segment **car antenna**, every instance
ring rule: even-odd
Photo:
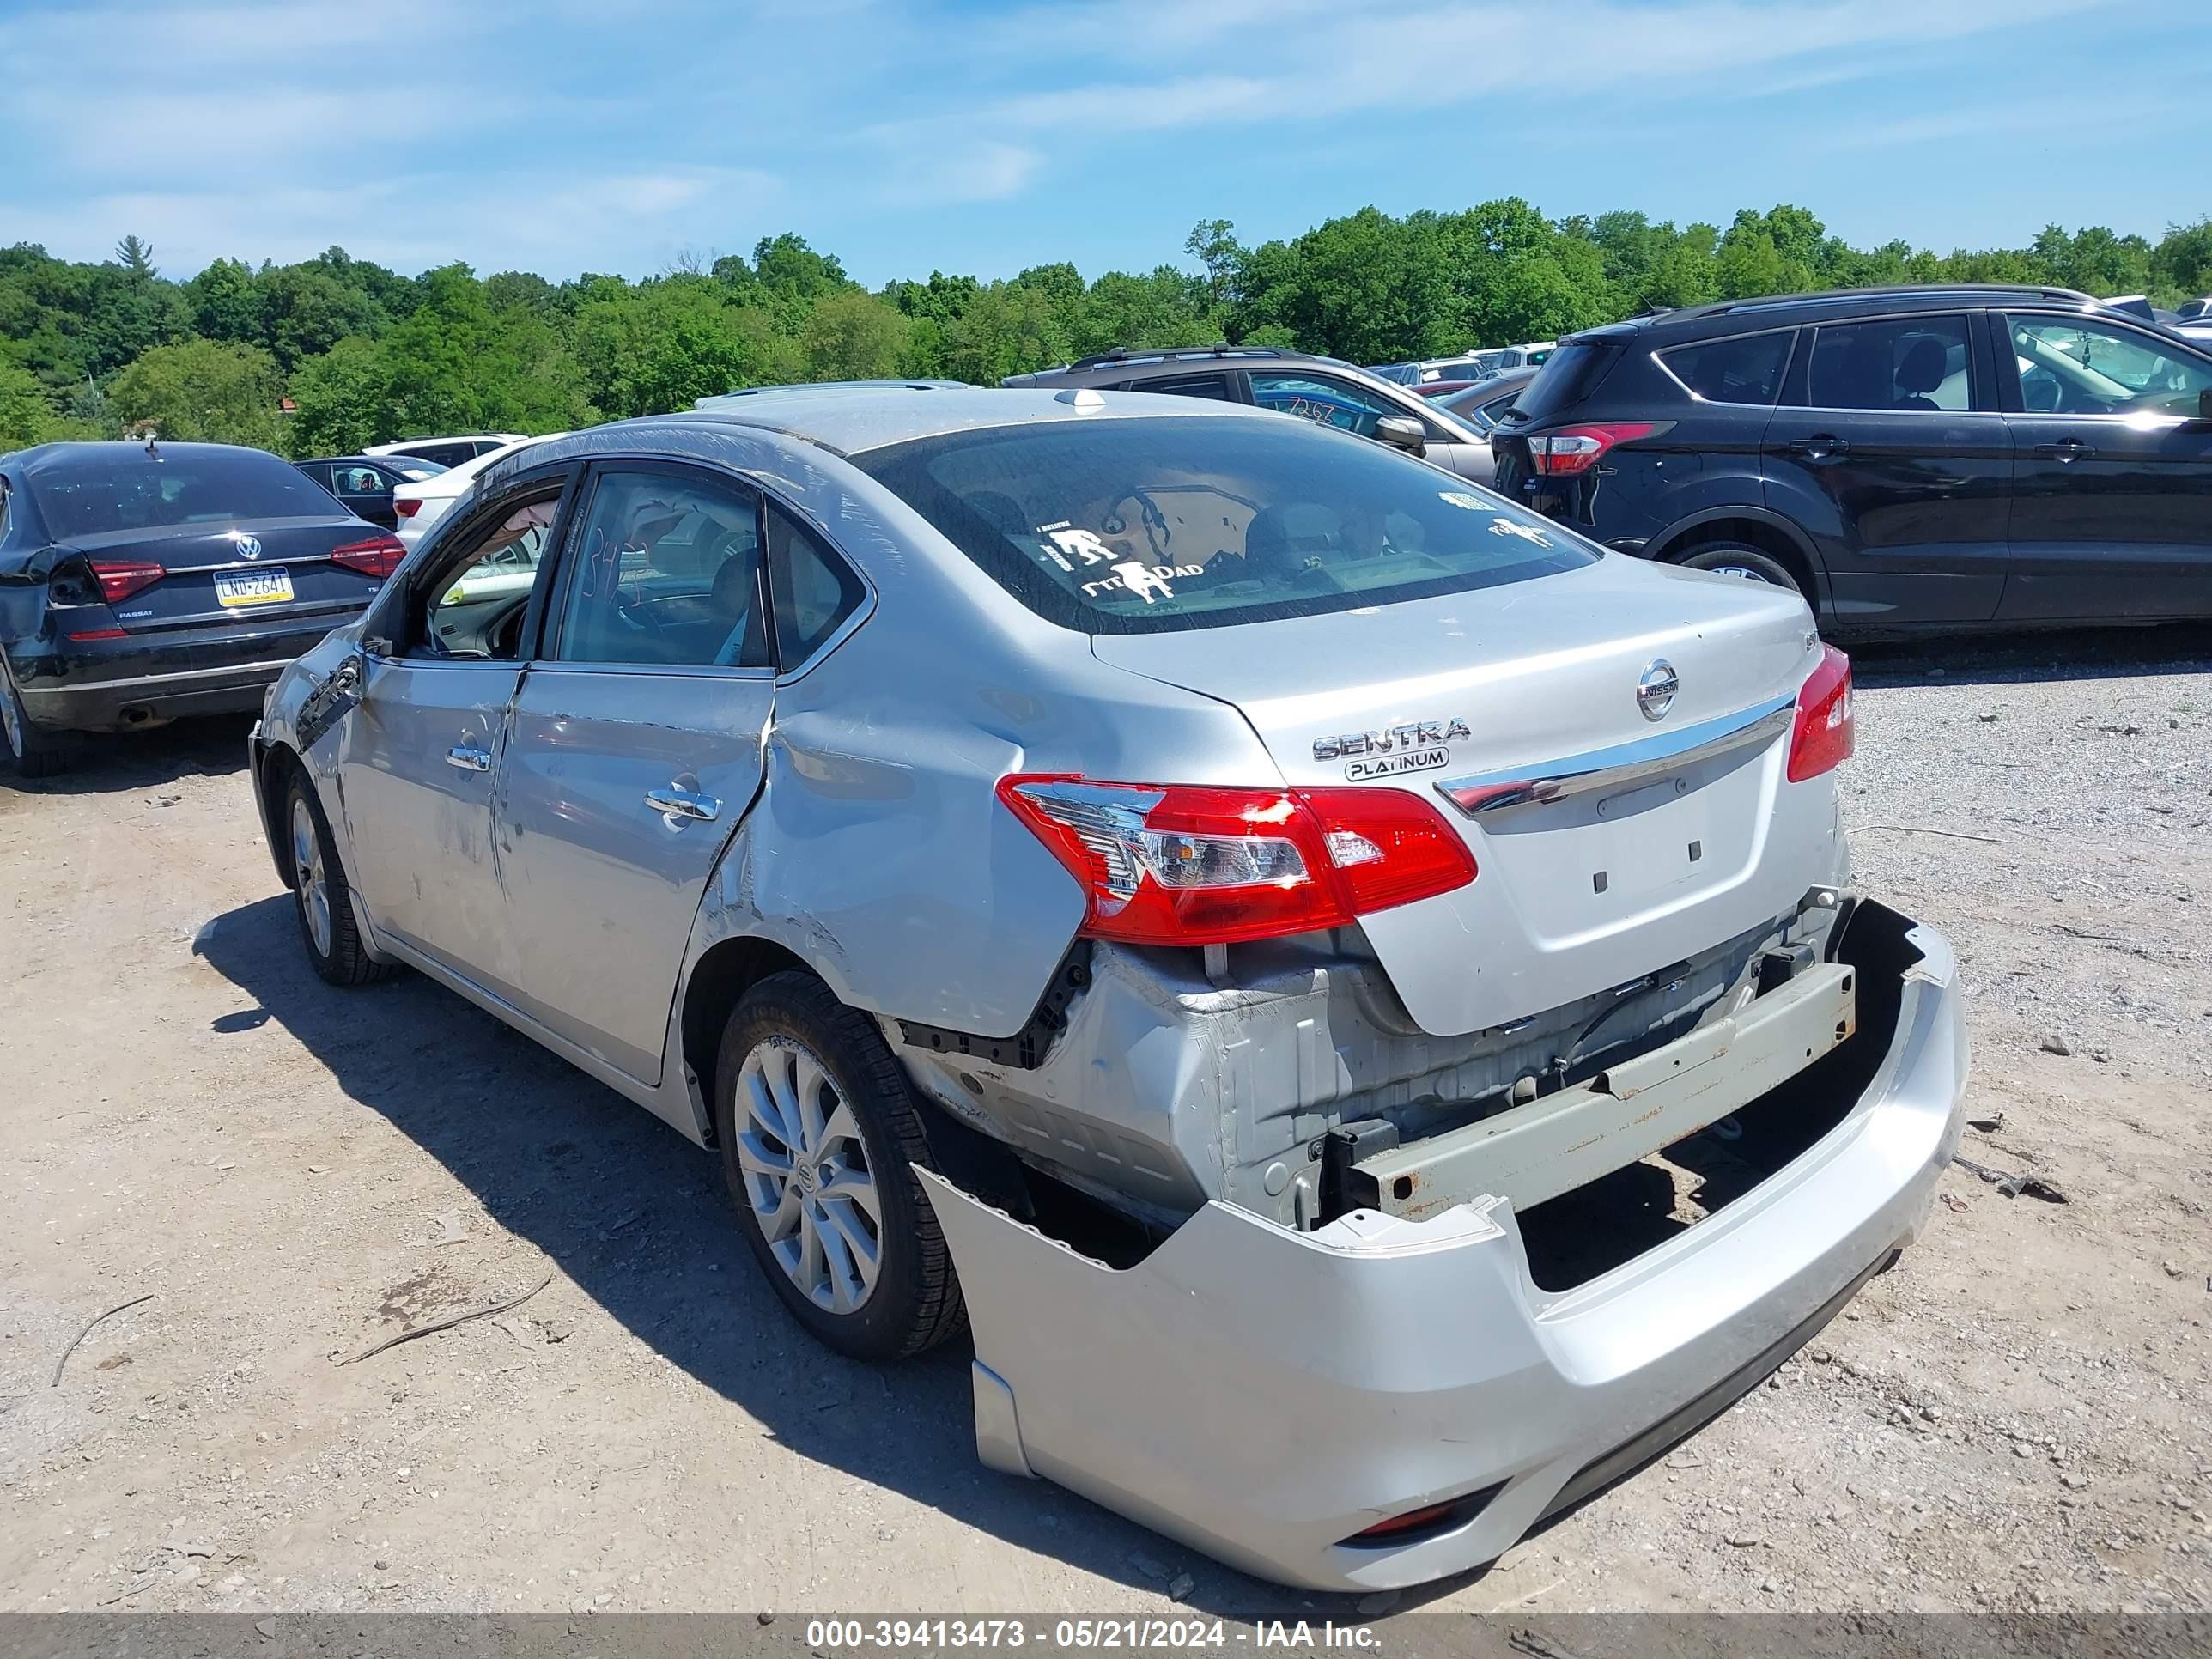
[[[144,447],[144,453],[150,459],[158,460],[161,459],[156,447],[157,431],[150,428],[147,434]]]

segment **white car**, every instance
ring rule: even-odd
[[[526,437],[512,440],[431,477],[394,488],[392,501],[399,539],[410,551],[458,501],[470,491],[477,476],[492,462],[542,439]],[[386,450],[362,453],[389,453]]]
[[[361,452],[367,455],[406,456],[428,460],[453,468],[521,441],[524,434],[496,433],[436,437],[418,437],[367,447]]]

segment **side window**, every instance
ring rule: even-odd
[[[1795,331],[1784,329],[1739,338],[1712,341],[1661,353],[1659,360],[1670,374],[1690,392],[1709,402],[1759,405],[1774,403],[1795,337]]]
[[[389,495],[390,486],[380,469],[363,465],[349,465],[335,468],[340,492],[357,495]]]
[[[1403,415],[1405,411],[1380,397],[1352,384],[1314,374],[1255,370],[1249,376],[1254,401],[1257,405],[1371,438],[1380,418]]]
[[[2158,339],[2121,326],[2073,318],[2014,315],[2006,320],[2026,410],[2035,412],[2081,413],[2147,413],[2197,417],[2203,392],[2212,388],[2212,363]]]
[[[1126,383],[1121,390],[1231,401],[1235,400],[1226,374],[1207,374],[1141,380]]]
[[[696,667],[767,667],[771,665],[768,629],[760,603],[758,497],[744,484],[706,473],[610,470],[599,473],[571,545],[570,565],[555,654],[562,661]]]
[[[332,469],[327,463],[298,463],[299,469],[317,484],[327,490],[335,490],[332,475]]]
[[[779,661],[786,671],[799,667],[863,602],[866,592],[859,577],[841,557],[823,545],[815,536],[771,504],[768,511],[769,583],[774,594],[776,647]]]
[[[505,514],[467,538],[465,550],[458,549],[424,610],[422,625],[410,656],[516,660],[521,654],[521,637],[528,602],[544,566],[550,530],[559,503],[560,489],[556,483],[530,494]]]
[[[1972,408],[1967,319],[1960,316],[1937,316],[1825,325],[1817,330],[1810,362],[1808,404],[1815,408],[1959,412]]]

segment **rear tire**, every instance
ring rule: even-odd
[[[1786,588],[1811,602],[1797,579],[1774,556],[1744,544],[1712,544],[1702,547],[1680,562],[1684,568],[1732,575],[1745,580]]]
[[[741,999],[724,1027],[716,1067],[714,1121],[721,1157],[743,1231],[769,1281],[796,1320],[828,1348],[864,1363],[902,1359],[945,1340],[965,1324],[964,1305],[942,1233],[914,1169],[934,1164],[908,1079],[872,1019],[839,1002],[813,975],[790,969],[765,977]]]
[[[304,772],[295,766],[288,780],[279,829],[287,839],[295,912],[304,948],[318,976],[341,988],[359,986],[388,976],[390,967],[370,957],[362,941],[349,888],[317,793]]]
[[[65,769],[70,757],[66,738],[32,724],[3,659],[0,657],[0,736],[5,736],[5,755],[15,775],[27,780],[52,776]]]

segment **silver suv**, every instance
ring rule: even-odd
[[[1260,1574],[1316,1587],[1402,1585],[1476,1565],[1716,1413],[1817,1330],[1920,1227],[1956,1135],[1966,1063],[1951,953],[1938,934],[1850,890],[1833,777],[1852,747],[1850,672],[1790,592],[1603,554],[1559,526],[1391,448],[1240,406],[1089,392],[824,388],[601,428],[516,452],[403,565],[375,605],[287,672],[252,740],[261,811],[315,971],[350,985],[404,963],[469,998],[716,1152],[767,1279],[807,1329],[848,1355],[890,1358],[972,1326],[978,1449],[994,1468],[1048,1476]]]

